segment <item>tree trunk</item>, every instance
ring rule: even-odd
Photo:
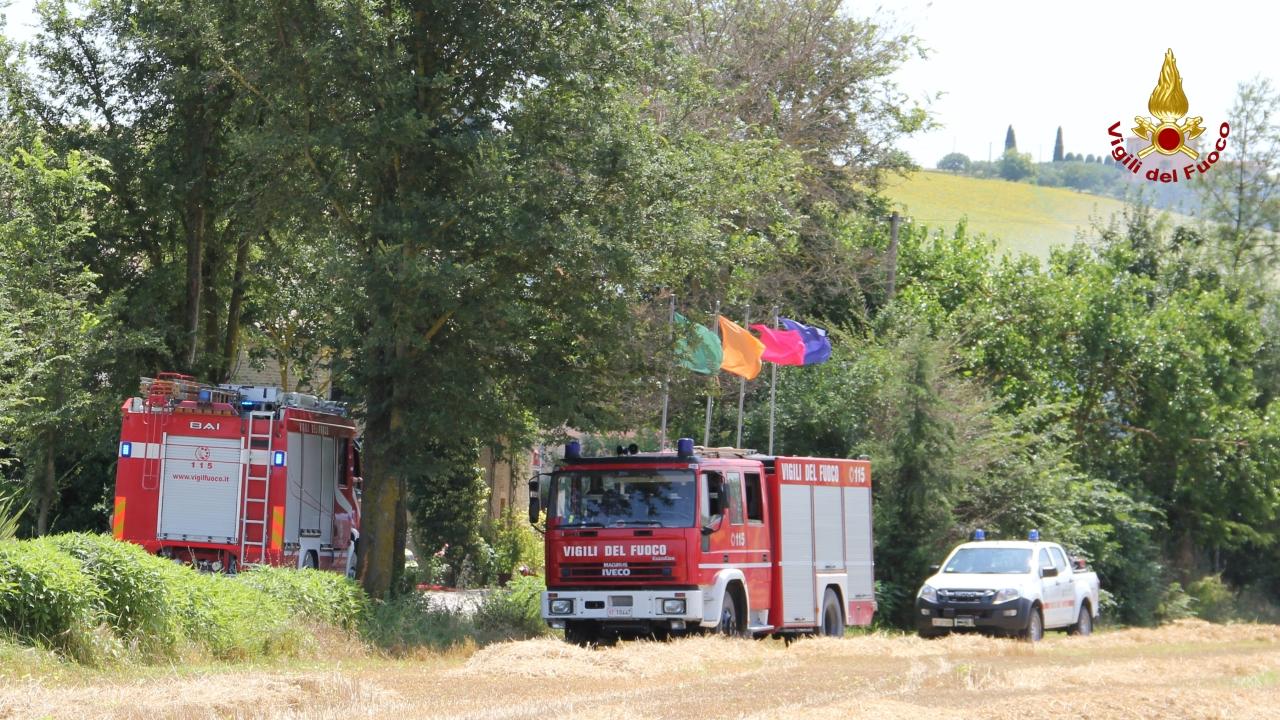
[[[185,370],[190,371],[194,370],[199,347],[199,324],[201,313],[203,248],[204,240],[205,210],[197,193],[193,189],[186,202],[186,256],[187,261],[186,274],[186,315],[185,329],[187,333],[187,354],[185,360]]]
[[[207,232],[204,243],[204,258],[202,270],[202,296],[201,305],[204,327],[202,340],[204,357],[203,367],[205,376],[212,379],[220,375],[219,331],[220,309],[218,305],[218,269],[223,260],[220,246],[216,238],[209,238]]]
[[[36,532],[37,536],[45,536],[49,530],[49,522],[52,506],[56,498],[56,479],[55,442],[53,433],[47,433],[46,438],[46,446],[45,461],[37,495],[37,515]]]
[[[393,588],[398,588],[405,569],[405,551],[407,544],[408,517],[407,512],[407,483],[403,475],[400,479],[395,511],[394,542],[391,571],[391,583]]]
[[[366,429],[364,491],[362,496],[360,550],[358,557],[357,577],[370,598],[380,599],[386,597],[392,583],[392,562],[395,546],[395,527],[400,481],[392,438],[393,428],[401,423],[392,408],[391,379],[385,371],[389,360],[384,347],[369,348],[370,369],[367,392],[368,412]]]
[[[250,235],[246,233],[238,239],[235,264],[231,288],[222,358],[221,379],[226,382],[236,363],[239,350],[239,334],[243,300],[245,292],[247,267],[250,245]]]

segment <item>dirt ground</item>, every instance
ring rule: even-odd
[[[368,657],[341,662],[311,662],[254,669],[153,669],[123,677],[34,674],[0,679],[0,717],[169,719],[174,718],[592,718],[920,718],[928,716],[981,717],[985,720],[1041,718],[1280,718],[1280,626],[1216,625],[1186,621],[1160,629],[1101,632],[1084,639],[1051,633],[1040,645],[963,635],[929,642],[912,637],[879,635],[804,640],[786,647],[782,642],[696,638],[667,643],[636,642],[599,650],[582,649],[551,639],[500,644],[477,650],[400,661]]]

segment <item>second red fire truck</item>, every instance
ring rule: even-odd
[[[712,630],[734,635],[843,634],[846,625],[869,625],[876,608],[873,577],[870,463],[866,460],[768,456],[732,449],[696,449],[687,437],[678,443],[676,452],[638,454],[634,446],[614,457],[582,458],[579,443],[569,442],[562,465],[530,489],[530,521],[546,513],[547,590],[542,597],[542,616],[552,627],[564,629],[567,641],[587,643],[616,638]]]
[[[187,376],[170,373],[142,380],[139,396],[124,401],[112,525],[115,538],[140,544],[149,551],[209,570],[233,572],[251,563],[353,572],[359,536],[361,483],[355,425],[340,404],[272,387],[204,385]]]

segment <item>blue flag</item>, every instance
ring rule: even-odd
[[[799,333],[804,345],[804,365],[812,365],[824,362],[830,358],[832,350],[826,330],[814,326],[810,326],[785,318],[780,318],[781,323],[788,329]]]

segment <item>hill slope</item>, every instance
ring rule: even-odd
[[[892,179],[885,193],[902,213],[912,218],[914,223],[950,232],[960,219],[967,216],[970,232],[986,234],[998,239],[1000,248],[1046,257],[1051,246],[1073,243],[1080,232],[1088,231],[1092,219],[1105,221],[1123,211],[1126,203],[1112,198],[1083,193],[1067,188],[1044,187],[1001,180],[975,178],[934,171],[920,171],[908,177]],[[1171,219],[1185,222],[1191,219],[1171,213]]]

